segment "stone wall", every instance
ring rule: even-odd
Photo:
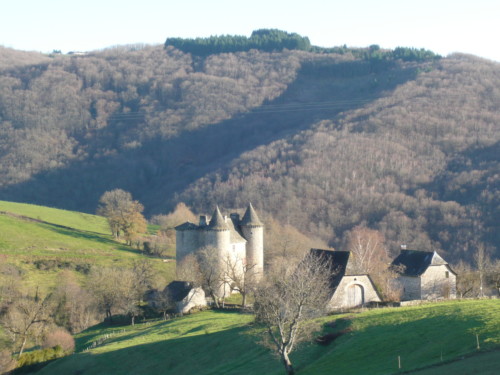
[[[362,299],[362,304],[365,304],[369,302],[382,302],[370,279],[367,275],[355,275],[353,276],[344,276],[335,291],[327,306],[327,310],[333,310],[345,308],[356,307],[351,305],[351,302],[349,296],[349,288],[356,286],[356,287],[361,289],[363,294]]]
[[[421,281],[420,277],[405,276],[401,276],[397,279],[402,289],[402,293],[401,300],[405,301],[412,300],[417,300],[421,299]]]
[[[181,301],[176,303],[176,308],[178,313],[188,313],[192,308],[197,307],[202,307],[207,305],[205,294],[202,288],[192,288],[186,297]]]
[[[449,269],[446,265],[441,265],[437,266],[430,266],[421,277],[421,299],[456,298],[456,276]]]

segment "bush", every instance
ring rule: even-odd
[[[14,370],[14,374],[30,373],[38,370],[46,364],[46,362],[59,358],[63,357],[65,353],[61,346],[57,345],[55,347],[37,350],[23,354],[18,361],[17,364],[18,369]]]
[[[48,348],[53,348],[57,346],[60,346],[64,352],[72,352],[75,347],[75,342],[72,336],[68,331],[63,328],[58,328],[52,332],[48,333],[45,338],[43,344],[43,348],[47,349]]]

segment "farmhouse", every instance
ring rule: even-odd
[[[402,288],[402,301],[429,299],[452,298],[456,298],[456,274],[445,260],[434,251],[402,250],[400,254],[392,263],[395,269],[400,269],[398,280]]]
[[[315,255],[324,259],[332,271],[330,278],[330,285],[332,293],[326,308],[331,311],[334,310],[362,306],[370,302],[380,302],[381,299],[369,275],[365,274],[354,274],[349,271],[349,259],[352,253],[348,251],[336,251],[317,249],[311,249],[310,252]]]

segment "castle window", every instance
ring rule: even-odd
[[[449,272],[447,271],[445,271],[445,278],[449,278]]]

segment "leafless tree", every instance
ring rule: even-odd
[[[480,288],[480,281],[477,273],[469,264],[462,260],[453,266],[454,271],[457,273],[457,277],[456,288],[459,298],[463,298],[468,297],[474,295],[478,295]]]
[[[22,297],[17,300],[10,305],[6,313],[2,318],[2,325],[6,332],[11,335],[14,341],[18,343],[18,357],[21,357],[29,339],[33,338],[40,332],[44,325],[50,322],[50,301],[49,297],[42,298]]]
[[[229,256],[225,256],[223,267],[224,267],[226,282],[231,285],[231,289],[240,293],[242,297],[242,306],[245,308],[248,294],[255,290],[258,282],[258,272],[255,264],[251,264],[247,263],[246,259],[240,259],[238,256],[234,257]]]
[[[223,295],[226,288],[224,287],[225,281],[224,273],[222,269],[221,259],[219,258],[218,249],[208,246],[199,250],[196,254],[196,258],[199,265],[199,269],[201,280],[201,285],[207,294],[209,294],[212,298],[216,307],[220,307],[219,302],[220,299]]]
[[[256,289],[254,309],[256,321],[265,327],[266,337],[265,343],[270,346],[279,357],[285,368],[287,374],[295,374],[289,355],[301,341],[307,340],[316,329],[316,325],[310,319],[321,315],[325,312],[327,300],[331,293],[329,279],[332,272],[321,258],[309,254],[298,264],[281,262],[268,271],[264,282]]]
[[[347,248],[352,254],[349,264],[349,271],[358,274],[369,274],[378,288],[382,293],[385,300],[392,301],[399,301],[401,296],[401,289],[394,281],[397,276],[399,270],[393,267],[389,267],[390,260],[384,237],[379,231],[360,226],[357,226],[346,235]]]
[[[496,261],[492,263],[491,270],[489,278],[491,283],[494,287],[499,297],[500,295],[500,259],[497,259]]]
[[[175,308],[175,303],[167,287],[163,291],[159,290],[154,291],[154,293],[149,303],[152,308],[157,312],[162,314],[164,320],[166,320],[167,315],[167,311],[171,310],[171,309]]]
[[[473,256],[474,261],[478,272],[479,282],[479,297],[484,297],[485,276],[491,263],[491,260],[485,248],[484,244],[480,243],[477,248]]]
[[[96,300],[89,291],[83,288],[78,282],[72,272],[64,270],[58,278],[58,284],[52,295],[52,297],[56,305],[53,317],[56,324],[60,326],[64,327],[74,334],[80,332],[92,325],[98,323],[99,319],[98,310],[96,304]]]
[[[188,281],[192,283],[194,287],[201,287],[203,283],[203,279],[201,274],[200,267],[197,257],[194,253],[192,253],[185,256],[178,264],[176,268],[176,274],[177,280]]]
[[[384,237],[380,232],[364,227],[358,226],[348,233],[347,238],[347,247],[352,255],[352,261],[350,265],[351,272],[359,274],[371,274],[380,270],[381,269],[386,269],[389,263],[389,258],[388,253],[384,245]]]

